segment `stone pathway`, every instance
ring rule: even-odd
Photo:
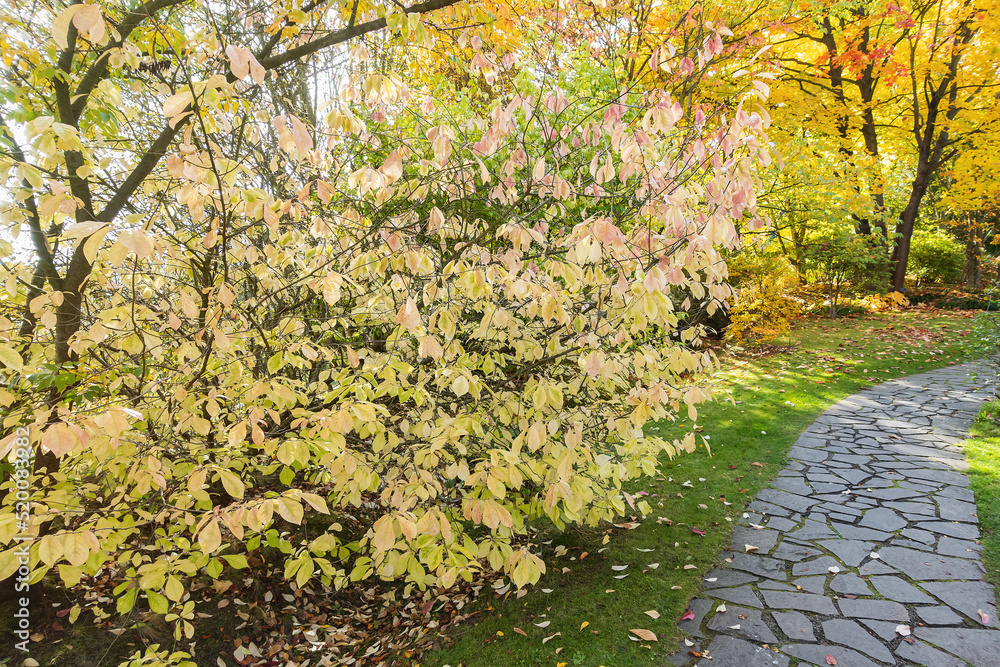
[[[1000,667],[1000,634],[993,587],[985,582],[980,556],[978,519],[962,453],[953,444],[962,440],[982,401],[990,397],[988,368],[971,364],[933,371],[879,385],[849,397],[826,411],[804,432],[790,452],[791,461],[770,486],[759,493],[735,531],[732,549],[722,554],[722,564],[705,575],[705,598],[691,601],[694,618],[680,623],[694,642],[670,658],[671,664],[702,667],[763,667],[924,665],[928,667]],[[900,624],[913,631],[907,638],[896,632]]]

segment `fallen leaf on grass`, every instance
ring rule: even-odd
[[[622,571],[626,569],[627,569],[628,565],[614,565],[613,567],[612,565],[612,570],[617,571]]]
[[[651,631],[643,629],[630,629],[629,632],[634,634],[640,638],[647,641],[657,641],[657,637],[655,633]]]
[[[764,467],[762,463],[758,462],[754,461],[756,462],[752,462],[751,465],[757,467]]]
[[[628,577],[630,573],[626,573],[626,574],[614,576],[615,579],[623,579]]]
[[[520,628],[514,626],[513,631],[524,636],[527,636],[527,633]]]
[[[706,532],[693,527],[692,526],[691,531],[692,533],[704,536],[706,535]]]
[[[686,564],[683,569],[687,570],[690,569],[697,569],[697,566],[696,566],[692,564]]]
[[[650,549],[636,548],[636,550],[642,552],[646,553],[655,551],[655,549]]]
[[[550,640],[556,637],[561,636],[561,632],[557,632],[553,634],[542,639],[542,643],[544,644]]]
[[[543,621],[545,622],[533,624],[537,627],[544,628],[550,625],[551,621]]]
[[[656,610],[648,610],[650,611],[645,611],[644,613],[654,619],[658,619],[660,615]]]
[[[588,626],[589,624],[589,622],[585,621],[581,623],[580,630],[582,630]]]
[[[618,524],[613,524],[615,527],[627,529],[631,530],[632,529],[638,528],[641,524],[637,522],[628,522],[630,523]]]
[[[646,566],[650,569],[656,569],[659,567],[659,563],[657,562],[655,563],[651,563]]]

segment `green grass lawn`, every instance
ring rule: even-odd
[[[918,313],[892,313],[833,321],[809,319],[775,344],[792,348],[769,356],[726,356],[715,382],[729,399],[699,406],[699,427],[712,447],[662,462],[659,476],[632,488],[653,505],[652,515],[623,517],[623,522],[637,522],[639,527],[580,530],[542,535],[548,572],[536,587],[519,599],[513,591],[481,598],[479,621],[450,632],[454,645],[424,656],[421,665],[520,667],[527,665],[619,667],[664,663],[664,657],[676,651],[682,634],[676,626],[690,599],[702,591],[702,578],[729,544],[733,526],[750,500],[786,463],[787,453],[797,437],[823,411],[842,398],[882,381],[968,360],[962,342],[972,322],[964,317],[934,317]],[[651,422],[649,431],[674,438],[694,425]],[[659,641],[630,641],[630,629],[651,630]],[[993,477],[994,502],[1000,507],[1000,483]]]
[[[1000,585],[1000,400],[983,406],[971,430],[971,438],[961,445],[970,465],[968,473],[975,496],[982,535],[983,557],[987,578],[993,585]]]

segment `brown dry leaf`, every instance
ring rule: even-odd
[[[514,632],[527,637],[527,633],[520,628],[518,627],[514,627],[513,630]]]
[[[644,613],[654,619],[658,619],[661,615],[655,610],[648,610],[650,611],[645,611]]]
[[[643,629],[630,629],[629,632],[644,640],[649,641],[657,641],[657,637],[655,633],[651,631]]]
[[[758,462],[754,461],[756,462],[752,462],[751,465],[757,467],[764,467],[762,463]]]

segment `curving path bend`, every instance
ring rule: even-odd
[[[992,397],[990,372],[985,365],[965,364],[891,381],[850,396],[826,411],[801,436],[790,453],[790,463],[750,505],[720,566],[705,575],[705,597],[691,602],[694,617],[679,624],[695,642],[669,658],[671,664],[702,667],[781,667],[836,664],[840,667],[876,667],[914,665],[933,667],[1000,667],[1000,629],[993,587],[985,581],[980,555],[978,519],[962,453],[956,448],[974,419],[981,402]],[[907,638],[896,632],[899,625],[909,626],[913,632]]]

